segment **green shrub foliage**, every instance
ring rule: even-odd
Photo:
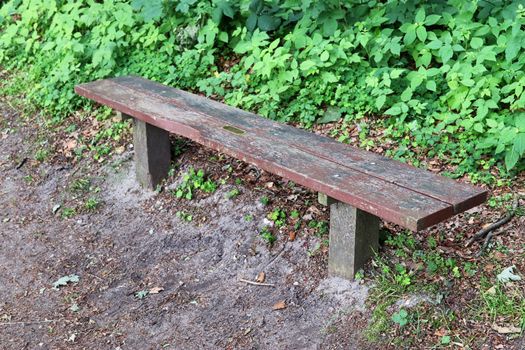
[[[9,69],[26,72],[28,96],[58,120],[87,102],[73,94],[73,86],[78,83],[116,75],[134,74],[182,88],[201,92],[235,106],[254,111],[276,120],[301,123],[308,128],[317,122],[343,121],[354,124],[365,116],[380,121],[385,129],[384,136],[397,142],[393,156],[404,157],[415,148],[457,164],[457,174],[491,166],[498,160],[509,169],[523,169],[525,146],[525,29],[525,1],[483,1],[459,0],[437,1],[403,0],[364,1],[234,0],[137,0],[127,1],[113,0],[11,0],[0,9],[0,64]]]

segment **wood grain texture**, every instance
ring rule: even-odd
[[[102,80],[77,86],[74,90],[79,94],[163,129],[189,138],[199,143],[258,166],[264,169],[389,221],[399,224],[412,230],[420,230],[439,222],[457,213],[482,203],[487,198],[487,192],[378,155],[339,143],[331,139],[280,123],[189,93],[136,77],[122,77],[113,79]]]
[[[330,205],[330,229],[329,234],[330,238],[328,266],[329,274],[353,280],[356,272],[363,267],[368,260],[373,257],[379,246],[379,227],[380,223],[379,218],[368,213],[341,202],[335,202]]]

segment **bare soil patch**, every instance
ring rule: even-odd
[[[141,189],[135,181],[131,150],[127,147],[121,154],[100,165],[87,158],[75,164],[55,158],[48,162],[34,161],[36,130],[14,111],[2,105],[0,118],[0,348],[5,349],[265,349],[367,348],[361,341],[359,324],[348,324],[348,315],[364,313],[368,287],[362,283],[326,277],[326,251],[318,248],[323,237],[299,234],[292,242],[284,232],[273,246],[268,246],[257,234],[269,210],[259,201],[261,196],[271,195],[273,201],[315,204],[313,194],[299,193],[299,201],[290,186],[266,174],[259,178],[247,166],[225,158],[209,161],[217,155],[190,144],[181,159],[181,171],[188,167],[203,168],[219,177],[225,165],[230,165],[245,181],[234,186],[241,191],[236,198],[228,199],[226,194],[234,185],[227,183],[209,196],[201,196],[191,201],[176,200],[169,192],[157,193]],[[262,270],[273,287],[249,285],[238,279],[253,280]],[[80,281],[53,289],[53,283],[62,276],[77,275]],[[90,182],[87,193],[78,194],[72,187],[79,180]],[[93,195],[99,203],[96,210],[86,210],[81,203]],[[188,222],[174,215],[181,210],[193,213],[193,220]],[[326,216],[326,212],[316,207],[316,215]],[[284,308],[274,311],[274,306],[281,301]],[[264,183],[275,183],[269,191]],[[67,214],[70,208],[77,208],[74,214]],[[366,322],[366,317],[355,322]]]

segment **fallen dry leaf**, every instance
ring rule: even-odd
[[[489,273],[493,271],[495,267],[493,264],[487,264],[484,269],[485,271]]]
[[[295,231],[291,231],[289,234],[289,241],[294,241],[296,237],[296,233]]]
[[[256,279],[256,282],[261,283],[263,283],[265,280],[265,274],[262,270],[258,275]]]
[[[434,332],[434,335],[441,337],[446,335],[448,333],[446,329],[442,328],[439,329]]]
[[[282,301],[278,301],[275,305],[274,303],[273,310],[281,310],[286,308],[286,305],[284,300],[280,300]]]
[[[493,324],[492,327],[492,329],[501,334],[509,334],[520,333],[521,331],[521,329],[517,327],[513,326],[498,326],[497,324]]]
[[[115,148],[115,152],[118,154],[120,154],[124,153],[125,149],[125,147],[124,146],[120,146]]]
[[[154,287],[149,290],[149,294],[157,294],[163,291],[165,289],[161,287]]]
[[[496,287],[494,286],[490,287],[486,292],[487,294],[494,295],[496,294]]]

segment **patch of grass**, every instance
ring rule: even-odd
[[[497,323],[500,325],[510,325],[521,328],[523,332],[525,328],[525,293],[522,285],[516,282],[504,284],[497,282],[494,285],[488,277],[482,276],[480,282],[481,289],[478,302],[475,305],[472,310],[477,318],[492,323]]]
[[[231,199],[233,199],[240,195],[240,190],[236,188],[235,188],[226,193],[226,198]]]
[[[70,188],[72,191],[77,192],[84,193],[89,191],[91,183],[90,179],[86,178],[80,178],[75,180],[71,183]]]
[[[100,201],[95,197],[89,197],[84,204],[84,207],[89,211],[93,211],[97,210],[100,206]]]
[[[266,206],[267,205],[270,203],[269,197],[267,196],[262,196],[260,199],[260,203]]]
[[[48,158],[49,154],[49,150],[45,149],[40,149],[35,152],[35,157],[34,155],[35,160],[40,161],[38,162],[43,162]]]
[[[65,218],[70,218],[76,215],[76,213],[77,213],[75,208],[68,207],[64,207],[61,211],[61,217],[67,219]]]
[[[30,184],[34,182],[34,179],[32,175],[25,175],[23,179],[28,183]]]

